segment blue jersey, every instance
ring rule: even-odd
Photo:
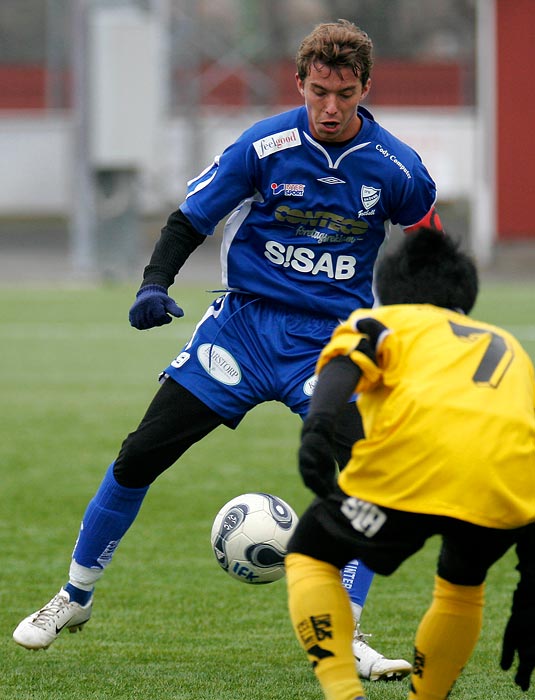
[[[336,319],[345,318],[356,308],[373,306],[372,275],[379,248],[384,241],[387,221],[407,227],[418,223],[430,210],[436,199],[435,185],[417,153],[375,122],[368,111],[359,106],[362,128],[352,140],[341,145],[319,142],[310,135],[306,107],[299,108],[262,120],[247,130],[202,173],[188,184],[188,193],[180,208],[199,232],[210,236],[219,222],[230,214],[224,228],[221,256],[223,283],[227,289],[262,297],[284,305]]]

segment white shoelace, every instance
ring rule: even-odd
[[[68,605],[69,601],[67,598],[58,594],[50,603],[38,612],[32,622],[33,625],[44,628],[48,625],[50,621]]]
[[[363,643],[369,646],[369,643],[367,639],[373,636],[371,633],[366,633],[362,632],[359,625],[357,624],[356,626],[354,638],[355,640]]]

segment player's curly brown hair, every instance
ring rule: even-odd
[[[373,64],[373,44],[368,34],[356,25],[344,19],[340,19],[336,22],[319,24],[302,41],[296,56],[296,64],[298,76],[303,81],[309,74],[312,65],[321,64],[338,71],[344,67],[349,67],[357,77],[359,77],[363,86],[368,82]]]

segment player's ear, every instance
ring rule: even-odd
[[[298,74],[296,72],[295,76],[297,87],[298,90],[302,97],[306,96],[305,95],[304,87],[304,83],[300,78]]]
[[[368,78],[368,79],[363,87],[361,99],[362,100],[366,97],[369,92],[371,88],[371,78]]]

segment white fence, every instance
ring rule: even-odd
[[[26,113],[0,116],[0,150],[3,166],[0,170],[0,216],[68,216],[73,198],[73,190],[78,184],[73,180],[75,171],[72,121],[68,114],[35,115]],[[379,122],[418,151],[438,185],[439,201],[465,200],[471,201],[475,178],[475,117],[472,110],[448,110],[390,109],[374,109],[374,115]],[[197,120],[194,127],[182,120],[174,120],[161,127],[152,158],[141,173],[142,193],[142,207],[146,212],[165,210],[182,197],[186,180],[200,172],[210,160],[254,121],[263,115],[258,112],[222,114]]]

